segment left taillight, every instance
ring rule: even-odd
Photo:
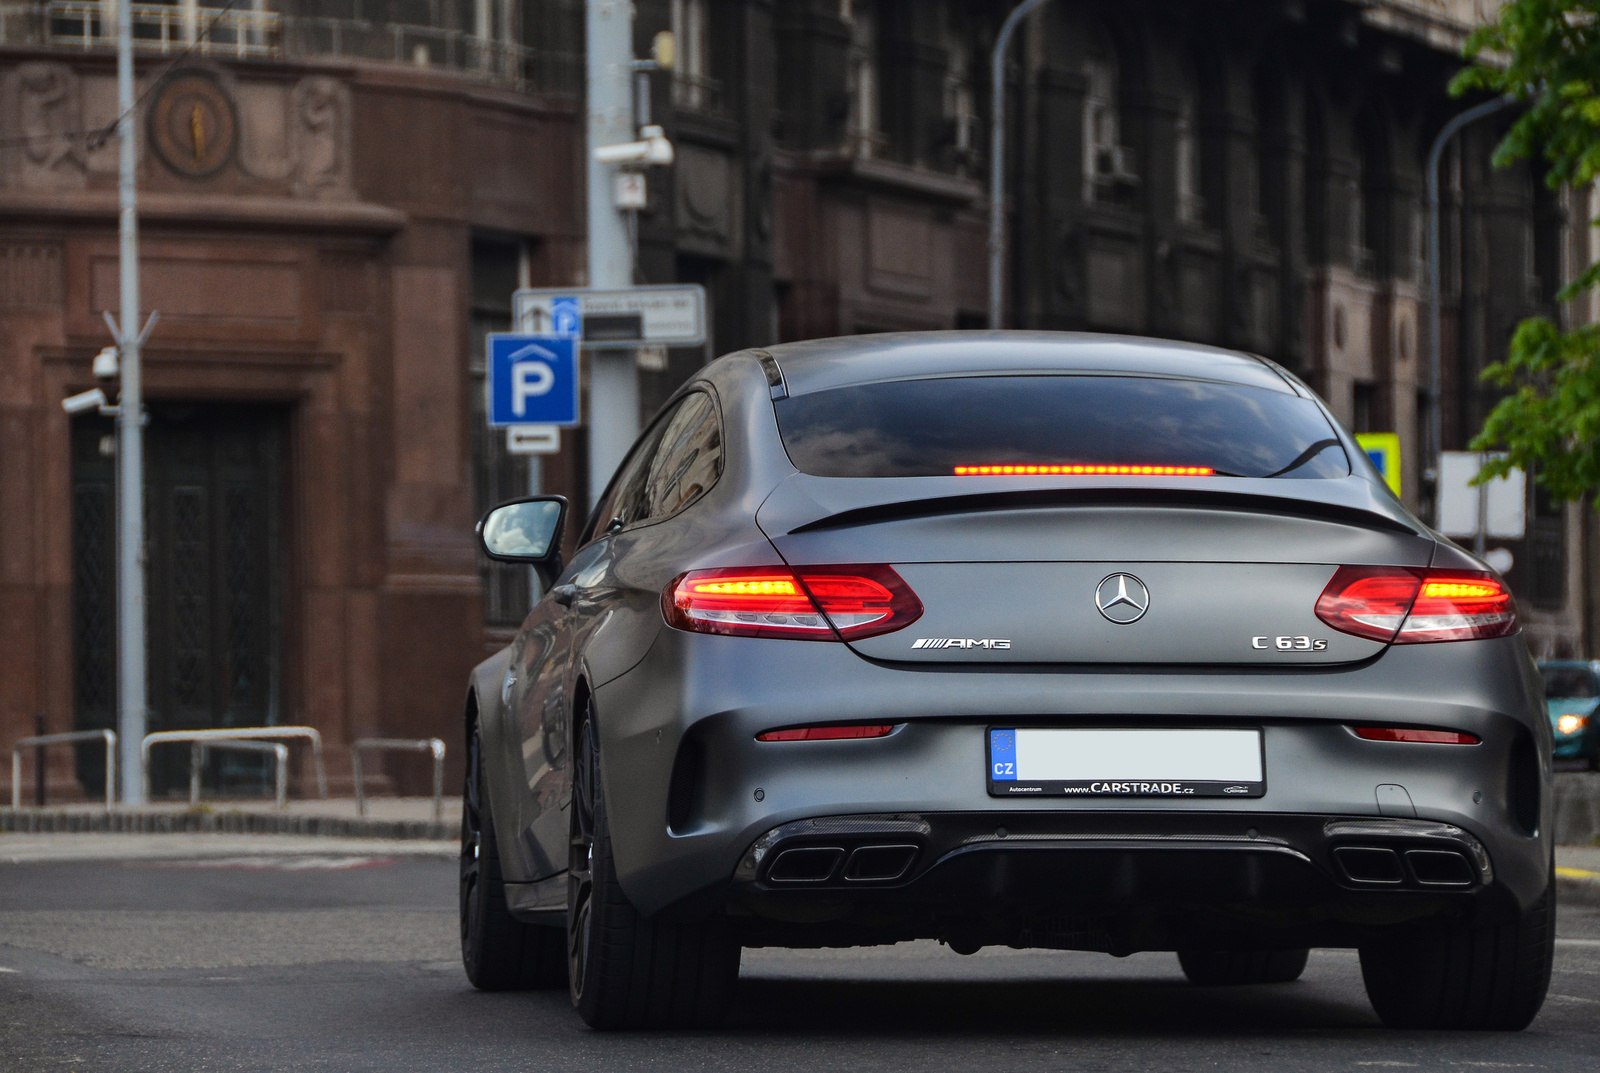
[[[1486,572],[1343,566],[1335,573],[1318,600],[1315,613],[1322,621],[1343,632],[1395,644],[1442,642],[1505,636],[1517,631],[1518,621],[1512,595],[1500,579]]]
[[[899,630],[920,617],[923,606],[901,577],[887,564],[860,564],[833,566],[725,568],[691,571],[677,577],[663,592],[663,612],[668,624],[685,631],[744,636],[821,640],[856,639]]]

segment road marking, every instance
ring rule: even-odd
[[[1600,939],[1562,938],[1557,938],[1555,941],[1556,945],[1561,946],[1594,947],[1600,947]]]
[[[1563,866],[1558,866],[1554,869],[1558,877],[1579,878],[1587,879],[1591,878],[1600,879],[1600,872],[1579,868]]]
[[[0,966],[0,973],[18,973],[21,971],[13,968],[12,968]]]
[[[1579,1004],[1591,1004],[1600,1005],[1600,1000],[1590,998],[1560,994],[1550,994],[1549,998],[1562,1003]]]
[[[155,862],[145,866],[166,868],[298,871],[311,870],[344,870],[387,866],[396,863],[392,857],[348,855],[296,855],[292,856],[246,856]]]

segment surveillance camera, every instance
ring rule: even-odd
[[[93,360],[92,372],[95,377],[101,379],[113,379],[119,375],[119,357],[117,347],[109,346],[102,349]]]
[[[103,390],[98,387],[63,399],[62,404],[64,411],[70,415],[74,415],[91,411],[96,411],[107,405],[107,398]]]

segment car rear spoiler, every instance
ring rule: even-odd
[[[892,520],[952,514],[1041,508],[1128,505],[1226,510],[1315,518],[1376,530],[1415,536],[1427,535],[1427,530],[1403,513],[1374,498],[1365,504],[1351,494],[1346,480],[1325,482],[1340,485],[1343,495],[1311,498],[1304,495],[1282,495],[1259,489],[1171,487],[1102,487],[1086,486],[1013,489],[908,498],[883,503],[880,486],[879,502],[832,510],[798,488],[785,489],[786,480],[761,509],[763,527],[782,518],[790,524],[774,526],[791,534],[872,524]],[[822,512],[800,521],[802,505],[783,492],[801,492],[806,505]],[[885,480],[875,478],[869,483],[882,486]],[[1300,493],[1307,482],[1295,482]]]

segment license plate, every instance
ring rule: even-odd
[[[1261,730],[1257,729],[1205,729],[991,728],[988,735],[989,793],[995,796],[1196,797],[1261,797],[1266,792]]]

